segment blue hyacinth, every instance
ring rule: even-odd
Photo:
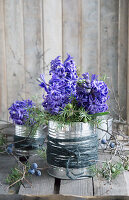
[[[20,125],[24,125],[27,120],[29,117],[29,113],[28,109],[32,108],[34,105],[34,103],[30,100],[21,100],[23,101],[18,101],[14,102],[8,110],[9,110],[10,117],[13,121],[14,124]],[[34,123],[33,120],[29,123]]]
[[[96,75],[94,74],[92,75],[90,80],[89,73],[86,73],[82,74],[82,78],[78,78],[77,74],[77,70],[75,64],[72,57],[69,54],[63,64],[61,61],[60,56],[51,61],[51,68],[49,72],[52,77],[49,82],[49,84],[46,84],[44,77],[44,75],[41,75],[39,80],[40,84],[39,85],[43,88],[44,88],[47,94],[43,98],[44,100],[42,104],[45,110],[52,114],[59,114],[62,109],[69,103],[71,103],[70,95],[76,98],[76,100],[78,108],[83,107],[88,114],[93,114],[97,113],[104,112],[108,109],[106,102],[109,98],[108,94],[109,90],[107,86],[103,81],[99,81]]]

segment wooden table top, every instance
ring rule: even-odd
[[[27,195],[25,194],[34,195],[44,195],[57,194],[85,196],[103,196],[116,195],[120,196],[121,195],[128,196],[129,194],[129,172],[126,171],[121,174],[109,184],[106,180],[95,177],[93,178],[88,178],[80,180],[62,180],[49,176],[47,172],[47,169],[42,170],[42,175],[39,177],[32,175],[28,180],[32,183],[32,187],[28,186],[30,185],[26,185],[25,189],[21,184],[20,188],[15,187],[8,190],[8,185],[5,184],[5,179],[10,172],[11,168],[15,166],[16,162],[14,158],[8,155],[2,155],[1,153],[0,158],[0,194],[19,193],[17,194]],[[31,163],[35,162],[37,163],[39,167],[44,168],[45,165],[43,160],[40,158],[35,156],[31,156],[29,160]]]
[[[18,193],[20,197],[20,195],[50,195],[54,194],[67,195],[88,196],[92,197],[95,196],[104,196],[115,195],[119,196],[121,195],[125,196],[129,196],[129,172],[125,171],[121,174],[109,184],[106,180],[99,178],[96,177],[83,179],[81,180],[62,180],[49,176],[46,169],[45,168],[42,172],[42,176],[38,177],[34,175],[31,176],[30,181],[32,183],[32,187],[31,188],[28,184],[25,188],[21,185],[19,189],[15,187],[8,190],[8,185],[5,184],[5,179],[10,172],[11,168],[15,166],[16,164],[16,160],[12,157],[6,154],[0,154],[0,196],[1,194]],[[32,156],[28,159],[31,163],[36,162],[40,168],[44,168],[46,164],[45,163],[40,157],[36,156]],[[100,155],[100,158],[104,157],[105,160],[108,155],[104,154],[102,155],[104,156]]]

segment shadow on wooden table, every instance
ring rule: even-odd
[[[60,195],[54,195],[40,196],[36,196],[24,195],[20,195],[17,194],[13,195],[0,195],[0,200],[129,200],[129,196],[100,196],[102,197],[97,196],[95,197],[96,196],[88,197],[89,196],[85,197],[76,196]]]

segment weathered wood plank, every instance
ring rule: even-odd
[[[16,162],[14,158],[8,155],[6,155],[0,154],[0,161],[1,159],[0,164],[0,194],[8,194],[9,190],[8,192],[8,185],[7,185],[5,180],[10,172],[11,172],[11,168],[13,168],[16,164]]]
[[[85,72],[94,73],[94,74],[98,72],[97,66],[98,60],[97,62],[98,50],[98,1],[96,0],[88,1],[90,0],[82,0],[82,70],[83,74]]]
[[[79,57],[81,56],[80,51],[80,46],[78,45],[81,45],[80,36],[81,38],[81,20],[80,22],[81,12],[80,14],[81,9],[80,5],[81,1],[79,0],[63,0],[62,9],[63,14],[62,12],[63,19],[62,17],[63,22],[62,27],[63,25],[62,36],[63,34],[62,43],[63,50],[62,48],[63,54],[64,55],[62,55],[65,60],[66,56],[67,53],[74,57],[75,62],[77,67],[80,68],[80,61]]]
[[[58,56],[62,56],[62,1],[58,0],[55,1],[51,0],[44,0],[43,3],[43,14],[44,32],[44,67],[43,71],[45,75],[45,78],[48,82],[49,78],[48,72],[49,70],[48,64],[49,66],[50,62],[50,61]]]
[[[127,194],[129,197],[129,172],[128,171],[124,171],[124,178],[126,182],[127,190]]]
[[[128,130],[128,136],[129,134],[129,30],[128,32],[128,60],[127,73],[127,116]],[[129,26],[129,11],[128,13],[128,28]],[[129,10],[129,2],[127,6],[128,6],[128,12]]]
[[[0,119],[7,120],[7,87],[6,74],[7,76],[6,71],[6,63],[5,46],[5,29],[4,25],[5,27],[4,20],[4,0],[1,0],[0,3]]]
[[[108,183],[108,181],[103,179],[104,178],[99,177],[95,177],[93,178],[94,186],[94,196],[101,196],[118,195],[128,195],[129,180],[128,183],[127,183],[126,179],[125,181],[124,173],[121,173],[121,174],[114,179],[113,179],[111,183]],[[103,161],[110,160],[110,154],[102,153],[104,154],[100,153],[102,154],[99,154],[99,160]],[[119,157],[114,157],[114,161],[119,161]]]
[[[81,197],[77,196],[59,195],[53,195],[41,196],[37,196],[21,195],[0,195],[0,200],[13,200],[11,199],[20,200],[38,200],[36,199],[41,200],[82,200],[80,199],[85,200],[96,200],[94,199],[99,200],[129,200],[129,197],[127,196],[114,196],[98,197]]]
[[[121,114],[124,119],[126,119],[127,113],[127,104],[126,100],[127,100],[126,96],[127,90],[127,66],[128,50],[128,46],[127,42],[128,38],[128,25],[127,27],[128,21],[128,0],[120,0],[119,3],[119,18],[118,41],[118,90],[119,100],[120,108],[122,109]]]
[[[60,190],[60,194],[69,194],[73,195],[86,196],[91,196],[93,195],[93,191],[92,180],[91,178],[85,178],[87,179],[79,180],[61,180]]]
[[[52,176],[51,178],[47,173],[47,170],[46,169],[42,171],[42,175],[39,177],[38,177],[34,175],[32,176],[30,181],[32,182],[32,186],[31,188],[29,187],[24,188],[23,186],[20,187],[19,194],[24,194],[39,195],[43,195],[54,194],[54,186],[55,180]],[[46,166],[45,162],[41,159],[37,157],[33,156],[35,157],[30,157],[30,163],[36,162],[40,168],[44,168]]]
[[[118,177],[114,180],[113,180],[111,184],[107,183],[107,181],[101,180],[97,178],[94,178],[94,195],[97,196],[101,196],[116,195],[128,195],[128,191],[129,187],[126,186],[128,186],[126,182],[123,174],[120,174],[119,177]]]
[[[101,37],[100,42],[101,48],[100,69],[101,75],[107,74],[105,75],[108,77],[110,77],[110,83],[109,88],[114,91],[110,95],[110,110],[113,111],[114,116],[115,116],[114,111],[116,112],[117,111],[113,109],[116,108],[116,103],[114,98],[114,94],[117,99],[118,95],[118,15],[119,1],[117,0],[101,0],[100,5],[100,12],[101,20],[100,24],[101,30]]]
[[[22,0],[16,1],[18,0],[9,1],[11,0],[6,0],[5,2],[4,0],[5,8],[5,29],[6,39],[5,37],[6,43],[6,54],[7,74],[7,84],[8,104],[8,108],[12,102],[16,100],[21,97],[23,98],[25,97],[24,88],[25,90],[24,63],[24,45],[23,40],[24,42],[23,35],[23,11],[22,6],[23,1]],[[7,112],[7,111],[8,110],[4,111]]]
[[[0,134],[3,134],[9,136],[13,136],[15,131],[15,129],[14,124],[0,124]]]
[[[128,189],[129,189],[127,184],[126,182],[123,174],[120,174],[119,177],[118,176],[115,180],[114,179],[110,185],[107,181],[106,181],[98,179],[99,178],[94,178],[94,195],[97,196],[101,196],[116,195],[128,195]]]
[[[32,98],[32,96],[40,96],[36,99],[40,101],[42,97],[41,93],[39,92],[41,91],[38,85],[38,83],[36,79],[39,78],[39,77],[43,70],[43,62],[42,58],[43,54],[43,39],[42,20],[42,0],[36,0],[38,1],[32,0],[24,0],[24,26],[24,41],[25,57],[24,55],[25,61],[24,60],[25,66],[25,71],[26,87],[25,89],[27,98]]]

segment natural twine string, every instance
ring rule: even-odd
[[[91,166],[95,164],[96,160],[98,160],[98,152],[97,154],[98,145],[97,134],[92,134],[92,135],[85,137],[76,138],[72,139],[59,139],[48,136],[47,149],[47,161],[49,164],[54,166],[66,168],[66,174],[69,178],[74,179],[80,178],[83,177],[89,177],[89,175],[83,175],[83,173],[77,174],[72,173],[73,176],[70,175],[70,169],[76,169],[83,168]]]

